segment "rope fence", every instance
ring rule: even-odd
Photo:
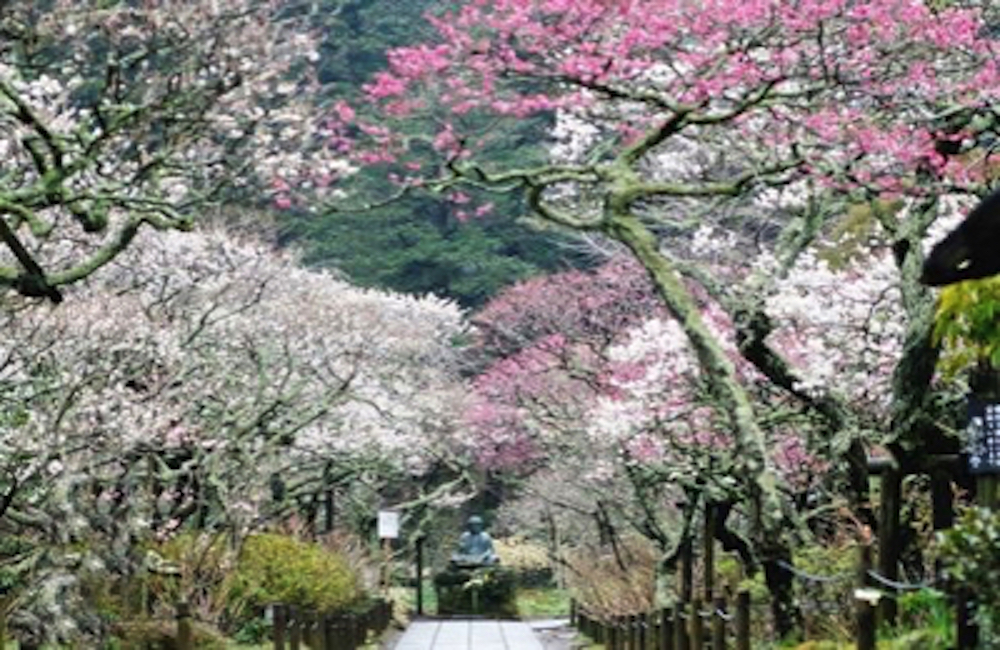
[[[596,616],[574,601],[571,608],[571,621],[581,632],[608,650],[702,650],[706,648],[722,650],[731,647],[741,650],[750,648],[751,599],[749,591],[742,590],[732,604],[724,597],[713,597],[707,593],[705,600],[696,598],[658,611],[625,616]],[[857,564],[854,572],[825,575],[804,571],[786,562],[776,563],[803,584],[822,589],[813,593],[812,608],[803,607],[804,611],[836,615],[845,613],[845,606],[852,607],[857,646],[858,650],[874,650],[876,633],[876,609],[882,599],[895,599],[906,593],[924,590],[936,591],[937,580],[910,582],[888,578],[874,569],[872,563],[873,550],[870,544],[858,546]],[[831,599],[825,590],[837,586],[837,597]]]
[[[936,591],[935,586],[938,581],[935,580],[917,583],[903,582],[891,579],[884,576],[873,570],[869,570],[868,576],[881,585],[890,589],[903,592],[912,591],[918,591],[926,589],[932,589]]]
[[[851,580],[854,576],[847,574],[838,574],[827,576],[823,576],[806,572],[786,562],[779,560],[776,564],[796,577],[806,582],[811,582],[821,584],[834,584]]]

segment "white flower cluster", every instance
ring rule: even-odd
[[[554,161],[560,163],[577,163],[582,162],[600,135],[600,129],[595,125],[575,112],[566,110],[557,110],[556,115],[556,122],[550,134],[554,141],[550,146],[549,152]]]
[[[767,300],[767,312],[781,328],[772,335],[774,340],[793,362],[802,379],[801,390],[829,388],[871,404],[885,404],[889,396],[891,373],[900,352],[906,322],[900,312],[897,271],[889,250],[875,249],[845,270],[834,269],[823,259],[811,252],[802,256],[787,278]]]
[[[0,313],[7,335],[0,347],[0,382],[6,399],[0,407],[0,470],[38,488],[18,496],[15,507],[50,513],[53,507],[84,514],[84,530],[102,512],[118,509],[140,536],[160,517],[162,524],[200,497],[191,486],[212,484],[221,511],[215,513],[240,530],[258,524],[271,501],[269,479],[277,474],[295,485],[310,485],[332,464],[348,473],[370,467],[402,475],[422,472],[452,431],[462,393],[453,340],[464,332],[464,315],[453,303],[433,297],[419,298],[356,288],[329,274],[302,269],[293,256],[276,253],[257,241],[241,241],[221,232],[191,233],[149,233],[68,297],[71,307],[7,302]],[[129,499],[118,503],[110,486],[128,486]],[[148,493],[149,485],[161,485],[167,496]],[[100,509],[87,495],[103,495]]]

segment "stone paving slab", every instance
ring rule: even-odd
[[[452,620],[436,621],[413,621],[394,646],[394,650],[543,650],[543,646],[527,623],[516,621],[468,620]]]

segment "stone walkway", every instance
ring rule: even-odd
[[[544,650],[544,646],[527,623],[515,621],[479,620],[413,621],[393,647],[396,650]]]

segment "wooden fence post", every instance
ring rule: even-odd
[[[8,613],[7,611],[10,601],[9,597],[5,594],[0,596],[0,650],[5,650],[8,633],[7,617]]]
[[[335,641],[331,645],[331,650],[353,650],[353,637],[348,620],[342,615],[335,615],[331,617],[332,627],[332,636]]]
[[[367,639],[367,635],[368,627],[366,623],[367,619],[365,616],[360,616],[353,614],[348,614],[347,618],[347,622],[351,644],[350,646],[352,650],[360,645],[364,645]]]
[[[322,618],[318,611],[311,611],[308,617],[309,639],[309,644],[310,650],[325,650],[325,637],[322,628]]]
[[[285,606],[281,604],[272,604],[273,625],[272,634],[274,650],[285,650],[285,645],[286,627],[287,623]]]
[[[177,645],[178,650],[194,650],[194,643],[190,604],[185,601],[179,601],[176,603]]]
[[[680,548],[678,549],[680,564],[678,568],[679,574],[678,578],[680,583],[678,588],[681,602],[689,603],[693,596],[693,543],[691,539],[687,538],[681,542]]]
[[[741,590],[738,594],[737,598],[736,617],[736,650],[750,650],[750,594],[748,590]]]
[[[637,621],[638,631],[638,650],[648,650],[648,630],[650,618],[646,612],[640,614]]]
[[[688,640],[687,627],[685,620],[685,607],[684,603],[676,603],[674,609],[674,645],[676,650],[689,650]]]
[[[317,642],[318,650],[333,650],[335,640],[331,638],[331,622],[329,614],[321,614],[317,616]]]
[[[712,650],[724,650],[726,646],[726,626],[727,606],[727,599],[723,596],[719,596],[714,599],[714,610],[712,618]]]
[[[704,637],[703,620],[701,614],[702,602],[700,598],[693,598],[690,616],[690,644],[691,650],[703,650],[704,644]]]
[[[704,509],[703,546],[703,590],[704,598],[706,603],[711,603],[713,598],[715,572],[714,551],[715,531],[713,509],[713,504],[706,502]]]
[[[351,650],[351,646],[349,632],[346,621],[342,615],[332,615],[330,618],[330,632],[328,635],[328,641],[330,644],[330,650]]]
[[[974,620],[975,601],[971,591],[967,588],[961,588],[955,595],[956,617],[956,637],[958,650],[973,650],[977,647],[979,632]]]
[[[301,611],[297,608],[293,606],[288,606],[289,632],[289,650],[300,650],[302,641],[302,620]]]
[[[387,630],[391,623],[393,618],[393,601],[390,599],[386,599],[382,601],[382,619],[379,634],[383,633]]]
[[[301,620],[301,638],[303,644],[312,650],[317,648],[317,645],[312,626],[312,614],[305,610],[299,610],[299,616]]]
[[[857,650],[876,650],[876,630],[875,605],[861,594],[856,594],[857,642]],[[869,573],[872,566],[872,548],[870,543],[863,543],[859,546],[858,555],[857,580],[857,590],[869,589],[870,583]]]
[[[637,616],[633,614],[626,617],[625,619],[625,623],[627,627],[626,637],[627,641],[627,650],[637,650],[637,620],[638,620]]]
[[[670,610],[664,607],[660,612],[659,642],[655,650],[674,650],[674,643],[673,622]]]
[[[894,581],[899,579],[898,569],[901,544],[901,527],[900,522],[902,475],[898,467],[891,465],[882,472],[880,479],[880,505],[878,537],[878,571],[882,577]],[[895,598],[884,598],[877,604],[882,623],[895,626],[897,617],[897,606]]]
[[[419,535],[415,541],[416,567],[416,616],[423,616],[424,612],[423,599],[423,557],[424,535]]]

